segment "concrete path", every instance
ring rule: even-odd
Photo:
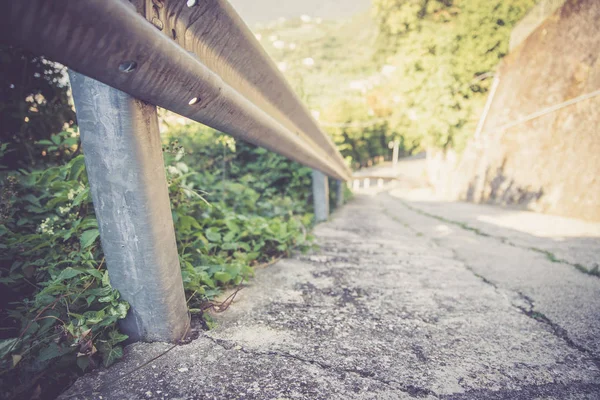
[[[370,195],[360,195],[315,230],[319,249],[310,254],[299,255],[258,271],[255,279],[240,292],[234,305],[225,313],[216,316],[218,328],[202,334],[190,344],[179,346],[132,374],[128,373],[171,347],[166,344],[136,344],[128,347],[125,359],[107,371],[94,372],[79,380],[62,398],[125,399],[591,399],[600,399],[600,278],[587,273],[600,259],[598,226],[561,218],[561,230],[553,217],[467,204],[437,202],[417,191],[400,188]],[[96,392],[81,392],[96,387]]]

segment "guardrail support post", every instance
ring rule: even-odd
[[[156,107],[135,99],[129,95],[85,76],[69,71],[90,187],[111,284],[131,306],[129,313],[121,323],[122,330],[134,340],[174,342],[181,339],[188,330],[189,320],[182,280],[171,212],[159,131]]]
[[[340,180],[336,180],[336,207],[341,207],[344,203],[344,182]]]
[[[329,194],[328,177],[318,170],[312,170],[312,183],[314,207],[315,218],[315,222],[327,221],[329,214]]]
[[[393,143],[393,149],[392,164],[394,172],[396,171],[398,162],[399,154],[399,147],[400,141],[396,139]]]

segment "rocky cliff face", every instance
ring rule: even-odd
[[[493,203],[518,205],[542,212],[591,220],[600,221],[600,96],[592,96],[600,87],[600,3],[596,0],[569,0],[542,23],[505,58],[497,73],[499,84],[480,135],[470,143],[464,153],[459,157],[451,153],[442,154],[430,152],[428,165],[430,178],[438,193],[447,198]],[[539,117],[506,129],[501,127],[544,110]],[[587,95],[591,96],[552,112],[548,108]]]

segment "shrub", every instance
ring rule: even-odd
[[[0,241],[0,290],[2,302],[0,341],[0,382],[3,398],[20,398],[34,393],[46,398],[52,397],[76,376],[101,364],[108,366],[123,355],[122,342],[128,338],[119,331],[117,322],[127,314],[128,304],[120,299],[117,291],[111,288],[100,244],[97,223],[91,202],[83,158],[80,154],[68,162],[31,170],[15,170],[1,174]],[[181,268],[191,311],[200,313],[203,303],[213,298],[226,286],[237,285],[252,274],[252,266],[289,253],[292,248],[310,244],[310,170],[274,154],[197,125],[173,128],[165,140],[165,161]],[[37,143],[43,147],[72,147],[72,133],[53,137],[50,143]],[[0,160],[8,148],[4,144],[0,149]]]

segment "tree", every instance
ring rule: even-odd
[[[69,101],[67,80],[64,67],[16,47],[1,45],[0,50],[0,68],[3,72],[0,76],[0,142],[8,145],[6,153],[0,163],[11,169],[27,165],[31,166],[43,158],[41,149],[34,146],[36,141],[47,139],[75,123],[75,113]],[[52,157],[63,156],[60,151],[58,155],[53,152]],[[45,154],[48,160],[52,154]]]
[[[400,99],[390,118],[390,127],[399,132],[411,143],[419,142],[422,147],[461,148],[474,130],[479,111],[483,104],[490,82],[497,64],[508,53],[508,42],[512,28],[530,7],[534,5],[535,0],[456,0],[452,1],[428,0],[374,0],[374,8],[380,31],[380,41],[394,46],[386,61],[398,68],[387,86],[388,96]]]

